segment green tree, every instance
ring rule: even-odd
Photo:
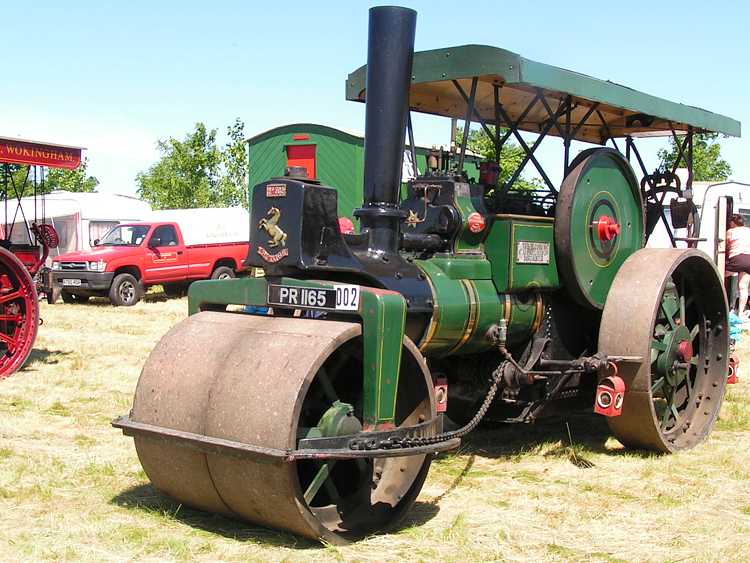
[[[55,190],[63,190],[73,192],[95,192],[100,182],[97,178],[88,174],[88,158],[84,158],[79,167],[75,170],[55,169],[49,169],[45,182],[45,194]]]
[[[222,150],[217,145],[215,129],[208,130],[203,123],[197,123],[194,130],[186,135],[183,141],[171,138],[157,142],[162,157],[146,171],[137,174],[136,179],[138,194],[156,209],[179,208],[222,207],[242,205],[247,206],[247,154],[244,139],[244,124],[239,118],[227,129],[228,141]]]
[[[221,151],[216,147],[216,130],[207,130],[205,125],[199,122],[195,126],[195,130],[187,134],[183,142],[174,138],[158,141],[158,148],[162,155],[159,161],[153,165],[145,172],[137,173],[136,180],[138,194],[156,209],[209,207],[226,205],[222,200],[222,192],[220,184]]]
[[[222,176],[220,182],[221,196],[226,205],[235,206],[241,205],[248,207],[247,188],[248,160],[247,146],[244,136],[244,124],[240,118],[236,118],[234,123],[227,128],[228,141],[225,145],[222,154]]]
[[[499,181],[501,185],[510,179],[525,157],[525,152],[520,145],[508,140],[501,149],[499,166],[500,170]],[[467,145],[467,149],[490,161],[495,161],[496,155],[494,139],[488,136],[485,129],[470,129]],[[519,176],[514,185],[514,189],[539,189],[543,187],[540,179],[536,178],[529,180]],[[463,138],[463,131],[459,129],[456,135],[456,143],[459,147]],[[495,135],[495,127],[490,125],[488,129]],[[501,136],[505,134],[506,130],[501,128]]]
[[[693,148],[693,181],[724,181],[731,175],[732,171],[730,164],[721,157],[721,146],[717,141],[718,133],[703,133],[694,135]],[[678,157],[679,148],[674,138],[670,138],[668,148],[659,150],[658,155],[660,162],[660,171],[671,171]],[[680,164],[685,167],[684,159]]]

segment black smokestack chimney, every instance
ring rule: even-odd
[[[410,86],[416,22],[416,11],[401,7],[383,6],[370,9],[369,14],[368,54],[367,62],[364,187],[363,207],[354,213],[362,220],[363,231],[369,232],[369,250],[375,252],[391,253],[398,251],[400,222],[405,214],[398,209],[406,124],[409,109],[408,98]]]

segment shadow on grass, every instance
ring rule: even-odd
[[[246,522],[186,507],[159,492],[152,485],[139,485],[121,492],[112,499],[112,503],[128,509],[142,511],[160,517],[178,521],[193,527],[239,541],[261,542],[270,546],[303,549],[323,549],[324,545],[285,532],[254,526]]]
[[[29,356],[25,365],[29,366],[33,363],[39,363],[47,365],[53,365],[58,364],[63,357],[71,354],[73,352],[60,350],[52,350],[45,348],[33,348],[29,355]]]
[[[533,424],[498,424],[483,427],[469,435],[462,443],[462,451],[488,458],[506,458],[511,459],[523,453],[554,444],[559,444],[544,455],[552,457],[556,455],[567,456],[572,450],[579,456],[586,453],[616,456],[625,455],[647,458],[661,455],[659,452],[621,448],[617,449],[607,448],[606,443],[612,434],[605,418],[597,415],[584,413],[543,419]]]

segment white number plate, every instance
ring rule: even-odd
[[[336,309],[341,310],[357,310],[359,306],[360,288],[358,285],[336,285],[334,286],[336,293]]]
[[[335,310],[348,310],[355,311],[359,308],[360,287],[356,285],[343,285],[336,284],[333,289],[323,289],[269,284],[268,289],[268,305],[281,305],[290,307]]]
[[[550,244],[546,242],[530,241],[517,241],[516,250],[516,263],[523,264],[549,264],[550,260]]]
[[[62,285],[65,286],[81,286],[81,280],[79,279],[70,279],[64,278],[62,281]]]

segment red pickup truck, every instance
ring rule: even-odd
[[[214,231],[219,230],[218,236],[213,236],[203,228],[200,235],[188,235],[183,221],[183,230],[177,221],[161,222],[149,222],[123,223],[112,229],[100,240],[95,241],[95,246],[90,252],[71,252],[54,258],[52,264],[53,288],[59,291],[65,303],[86,302],[92,296],[108,296],[114,306],[130,306],[136,304],[150,285],[161,284],[168,295],[180,295],[190,281],[204,279],[221,279],[235,277],[248,253],[247,236],[249,221],[244,224],[245,240],[225,240],[235,238],[237,228],[228,227],[226,223],[215,223]]]

